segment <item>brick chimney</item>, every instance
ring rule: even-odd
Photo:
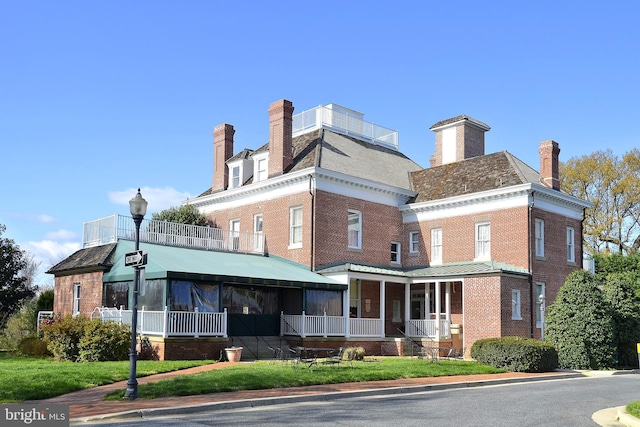
[[[484,123],[465,115],[461,115],[456,117],[438,122],[429,128],[436,133],[436,150],[435,154],[431,156],[430,161],[431,167],[433,167],[455,162],[469,158],[484,155],[485,153],[485,145],[484,136],[485,132],[489,131],[490,127]]]
[[[560,149],[558,143],[552,140],[548,140],[540,143],[539,149],[540,159],[540,173],[541,183],[545,186],[556,190],[560,190],[559,169],[559,157]]]
[[[269,147],[269,177],[280,175],[292,164],[292,120],[294,108],[292,102],[284,99],[271,104],[268,111],[269,115],[270,132]]]
[[[233,156],[233,138],[235,131],[232,125],[228,124],[220,124],[214,128],[213,134],[214,142],[213,176],[212,183],[212,192],[221,191],[227,189],[228,185],[228,169],[226,165],[226,161]]]

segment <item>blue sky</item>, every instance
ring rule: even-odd
[[[412,2],[331,1],[315,2],[209,1],[4,1],[0,6],[0,160],[0,223],[8,226],[5,235],[35,256],[43,270],[81,247],[82,222],[116,214],[129,214],[128,202],[139,186],[149,203],[149,214],[172,206],[209,188],[212,176],[212,130],[217,124],[228,123],[235,125],[235,149],[257,148],[268,141],[268,106],[278,99],[292,100],[297,112],[332,102],[364,113],[364,119],[399,131],[400,150],[426,168],[435,147],[431,124],[463,113],[486,123],[493,129],[486,134],[486,153],[507,150],[538,170],[538,143],[551,138],[561,144],[561,161],[610,147],[619,156],[639,145],[640,128],[640,36],[637,23],[640,3],[631,1],[577,3],[557,1],[515,2],[500,1]],[[37,284],[53,284],[52,276],[40,274]]]

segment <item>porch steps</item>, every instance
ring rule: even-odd
[[[288,343],[283,337],[277,336],[234,336],[229,338],[229,346],[243,347],[241,360],[269,360],[274,358],[274,352],[269,348],[280,348],[284,350],[288,350]]]

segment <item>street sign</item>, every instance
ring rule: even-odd
[[[147,264],[147,254],[142,251],[143,250],[139,250],[134,252],[128,253],[125,256],[125,266],[139,267]]]

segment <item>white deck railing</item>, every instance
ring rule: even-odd
[[[345,337],[382,337],[382,321],[378,318],[352,318],[341,316],[315,315],[306,315],[304,311],[301,315],[289,315],[281,314],[281,334],[305,337],[309,337],[313,336],[318,337],[338,336]]]
[[[215,313],[194,311],[195,312],[170,311],[166,308],[162,311],[139,310],[137,328],[139,334],[146,335],[167,337],[172,336],[187,336],[191,337],[208,336],[214,336],[227,337],[227,311]],[[132,311],[122,309],[103,307],[97,307],[90,317],[131,325]]]
[[[181,247],[232,252],[264,254],[264,241],[265,237],[263,233],[250,233],[225,230],[218,228],[143,219],[140,229],[140,242]],[[83,223],[83,247],[91,247],[115,242],[119,239],[135,240],[135,225],[132,218],[117,214],[111,216]]]
[[[437,337],[436,324],[437,320],[411,319],[405,323],[405,335],[409,337]],[[450,322],[444,319],[440,320],[440,338],[445,338],[447,339],[451,337]]]
[[[319,106],[302,112],[293,116],[292,133],[294,137],[298,135],[306,133],[316,129],[325,128],[343,134],[368,141],[379,145],[383,145],[396,150],[398,149],[398,132],[366,121],[362,120],[361,115],[357,116],[348,112],[350,110],[337,106],[334,107],[330,106]]]

